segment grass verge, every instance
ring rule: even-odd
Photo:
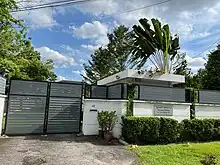
[[[178,144],[163,145],[145,146],[130,146],[129,148],[137,154],[140,160],[141,164],[146,165],[201,165],[200,161],[207,155],[214,155],[218,157],[219,159],[220,155],[220,142],[211,142],[209,143],[198,143]]]

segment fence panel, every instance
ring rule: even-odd
[[[200,90],[199,93],[199,103],[206,103],[215,104],[219,104],[220,102],[220,91],[212,91],[204,90]]]
[[[186,98],[186,93],[185,95],[186,90],[181,88],[172,88],[172,100],[170,101],[175,101],[179,102],[177,101],[184,102],[185,102]]]
[[[13,95],[27,95],[42,96],[46,96],[47,94],[47,87],[48,83],[46,82],[29,81],[13,80],[12,79],[10,90],[10,94]]]
[[[104,99],[108,98],[107,97],[107,87],[105,86],[92,86],[91,89],[91,98]]]
[[[44,124],[45,110],[47,94],[47,87],[48,83],[46,82],[23,81],[18,80],[12,80],[11,82],[10,93],[8,103],[7,117],[6,124],[6,134],[10,135],[11,134],[43,134]]]
[[[82,85],[80,84],[69,84],[55,83],[51,83],[50,97],[49,106],[48,117],[47,132],[50,133],[69,133],[80,132],[80,119],[81,105],[82,89]]]
[[[108,89],[108,98],[111,99],[122,99],[123,97],[122,89],[123,91],[122,86],[121,84],[117,84],[119,85],[109,86]]]
[[[185,89],[171,88],[162,87],[148,86],[140,86],[139,91],[139,98],[140,100],[161,101],[176,101],[185,102]]]
[[[85,90],[85,98],[94,99],[126,99],[127,97],[127,86],[123,84],[115,84],[117,85],[106,86],[90,85],[86,85]]]
[[[51,97],[55,96],[62,97],[79,97],[79,98],[81,97],[82,89],[82,85],[80,84],[73,84],[51,83],[51,87],[50,94]]]
[[[48,119],[47,132],[50,133],[68,133],[79,132],[80,125],[80,118],[81,102],[81,98],[61,98],[53,97],[50,99],[49,110]]]

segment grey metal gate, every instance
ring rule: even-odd
[[[80,131],[80,116],[82,100],[82,84],[63,83],[30,81],[12,80],[10,86],[8,101],[8,105],[5,126],[5,134],[10,135],[21,135],[36,134],[59,133],[72,133]]]
[[[48,117],[47,133],[60,133],[64,132],[66,133],[79,132],[80,126],[80,115],[81,107],[82,85],[74,84],[51,83],[50,92],[49,108]]]

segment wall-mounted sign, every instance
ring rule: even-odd
[[[154,105],[154,116],[173,116],[173,105],[168,105],[160,104],[156,104],[158,105]]]

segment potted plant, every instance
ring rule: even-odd
[[[98,112],[98,121],[100,130],[102,133],[105,140],[109,142],[110,141],[112,140],[113,136],[112,132],[115,125],[117,121],[117,118],[116,111],[100,111],[102,112]]]

